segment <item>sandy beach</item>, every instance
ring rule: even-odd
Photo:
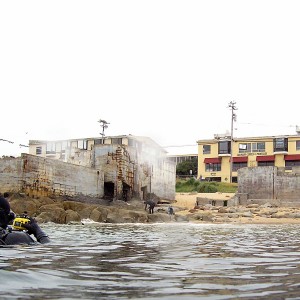
[[[277,207],[253,205],[233,207],[208,207],[206,206],[195,209],[196,197],[203,197],[215,200],[228,200],[235,195],[232,193],[218,193],[177,193],[175,199],[176,201],[173,206],[178,208],[177,215],[188,216],[191,221],[194,217],[195,222],[233,223],[252,224],[300,224],[300,207]],[[202,220],[196,219],[200,216]]]
[[[176,193],[175,201],[176,200],[175,206],[181,207],[182,208],[186,208],[187,210],[192,209],[195,207],[196,199],[198,197],[207,198],[215,200],[227,200],[234,196],[236,194],[232,193],[222,193],[219,192],[215,193]]]

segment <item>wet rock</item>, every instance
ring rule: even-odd
[[[38,202],[37,204],[36,201],[29,199],[16,199],[11,201],[10,200],[11,209],[18,215],[22,214],[25,211],[27,211],[30,216],[34,216],[36,214],[37,210],[39,207],[40,206]]]
[[[93,209],[89,215],[84,217],[81,214],[82,219],[89,218],[94,221],[97,222],[107,222],[109,211],[108,209],[100,207],[97,207]]]
[[[77,212],[69,209],[67,210],[66,211],[65,223],[68,224],[71,222],[80,222],[82,218],[81,217]]]

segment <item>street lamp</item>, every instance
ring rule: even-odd
[[[97,122],[99,122],[101,127],[102,127],[102,133],[99,134],[102,135],[102,144],[104,144],[104,135],[105,137],[104,131],[107,127],[108,129],[108,124],[111,124],[106,121],[102,119],[101,119]]]
[[[236,117],[237,117],[236,113],[233,111],[237,110],[236,103],[235,101],[230,101],[229,105],[228,106],[231,110],[231,134],[230,139],[231,137],[230,150],[230,183],[232,183],[232,178],[233,160],[233,122],[236,121]]]

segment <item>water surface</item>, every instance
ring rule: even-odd
[[[42,226],[52,239],[51,244],[32,246],[21,246],[10,248],[0,248],[0,299],[179,299],[300,299],[300,239],[299,235],[300,225],[242,225],[228,224],[224,225],[210,224],[180,224],[176,223],[164,224],[95,224],[67,225],[48,224]]]

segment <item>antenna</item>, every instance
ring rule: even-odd
[[[231,133],[230,137],[231,141],[230,157],[230,183],[232,183],[232,178],[233,160],[233,122],[235,122],[237,117],[236,113],[233,111],[237,110],[236,103],[235,101],[230,101],[229,105],[228,106],[231,110]]]
[[[107,127],[108,129],[108,124],[111,124],[109,123],[105,120],[101,119],[97,122],[99,122],[101,127],[102,127],[102,133],[99,134],[102,135],[102,144],[104,144],[104,140],[105,134],[104,132]]]

